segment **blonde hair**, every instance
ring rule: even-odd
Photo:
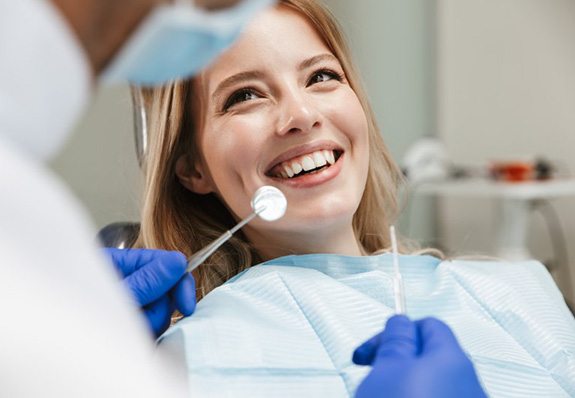
[[[178,180],[175,170],[177,160],[181,155],[201,156],[194,142],[194,119],[191,111],[195,100],[192,81],[178,81],[160,88],[141,90],[149,119],[149,146],[145,164],[146,178],[142,215],[141,231],[136,245],[142,247],[178,250],[189,256],[209,243],[235,224],[233,217],[215,195],[198,195],[185,188]],[[375,117],[356,71],[352,63],[350,53],[340,29],[331,13],[321,4],[313,0],[281,0],[279,4],[302,15],[312,26],[341,64],[350,85],[358,97],[367,118],[370,147],[370,161],[365,191],[353,219],[353,229],[363,249],[368,253],[373,253],[389,247],[389,227],[398,217],[398,190],[403,181],[402,175],[385,145],[378,129]],[[240,232],[195,271],[195,276],[201,297],[233,276],[260,261],[259,255]]]

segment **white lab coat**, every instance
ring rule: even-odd
[[[91,86],[90,72],[83,54],[60,15],[45,0],[0,0],[0,386],[0,397],[176,397],[184,395],[183,379],[154,352],[152,336],[147,334],[145,325],[110,265],[96,247],[95,233],[84,211],[62,183],[48,171],[41,160],[55,151],[62,142],[89,98]]]

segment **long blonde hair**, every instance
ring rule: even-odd
[[[200,156],[194,140],[194,118],[191,111],[195,100],[191,81],[178,81],[156,89],[141,89],[149,119],[149,147],[146,155],[145,168],[146,179],[140,233],[136,246],[180,251],[189,256],[206,245],[235,224],[233,217],[215,195],[198,195],[185,188],[178,180],[175,170],[177,160],[181,155]],[[310,23],[341,64],[350,85],[359,99],[367,118],[370,147],[370,161],[365,191],[353,219],[353,228],[357,238],[366,252],[373,253],[389,246],[388,228],[398,217],[398,190],[403,180],[401,172],[393,160],[383,141],[372,110],[355,68],[352,63],[350,53],[337,22],[324,6],[313,0],[281,0],[279,4],[300,14]],[[238,233],[194,272],[201,297],[233,276],[260,261],[260,257],[243,235]]]

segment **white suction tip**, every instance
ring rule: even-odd
[[[281,191],[275,187],[271,186],[261,186],[254,194],[251,202],[252,208],[258,215],[261,218],[267,221],[273,221],[277,220],[283,216],[287,208],[287,199]]]

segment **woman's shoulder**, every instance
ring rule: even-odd
[[[551,323],[572,329],[575,325],[573,316],[567,306],[564,297],[546,267],[540,262],[535,260],[523,261],[480,260],[474,259],[453,259],[441,262],[440,267],[445,271],[464,289],[471,295],[482,301],[483,305],[507,317],[525,313],[536,314],[540,318],[555,319],[546,326],[551,327]]]
[[[523,284],[527,280],[535,282],[536,281],[543,286],[551,286],[556,287],[555,283],[549,272],[543,264],[536,260],[514,261],[509,261],[501,259],[485,257],[481,258],[467,256],[469,257],[459,257],[443,260],[440,265],[443,268],[456,275],[464,275],[469,274],[470,277],[477,278],[483,277],[493,279],[502,279],[512,284]]]

